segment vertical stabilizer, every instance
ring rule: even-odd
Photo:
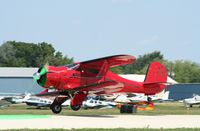
[[[167,72],[165,67],[159,62],[152,62],[149,66],[146,76],[145,80],[143,81],[146,83],[166,83],[167,81]]]

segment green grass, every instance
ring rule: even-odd
[[[156,103],[155,105],[155,109],[151,111],[139,111],[135,114],[140,115],[200,115],[200,109],[199,107],[195,107],[188,109],[184,107],[182,103]],[[2,108],[0,108],[0,115],[7,115],[12,114],[10,115],[21,114],[26,114],[43,115],[53,115],[53,114],[49,108],[43,109],[39,109],[31,108],[25,105],[19,105],[13,104],[8,107]],[[112,109],[90,109],[86,110],[82,109],[78,111],[74,111],[69,108],[70,107],[66,107],[62,109],[61,115],[120,115],[119,109],[116,108]]]
[[[200,128],[185,128],[169,129],[151,129],[145,128],[141,129],[133,128],[128,129],[122,128],[106,129],[103,129],[99,128],[97,129],[73,129],[69,130],[65,129],[48,129],[50,130],[46,129],[22,129],[6,130],[7,131],[28,131],[26,130],[31,131],[37,131],[35,130],[40,131],[161,131],[159,130],[164,131],[200,131]]]
[[[199,115],[200,113],[200,109],[196,107],[188,109],[187,109],[180,103],[160,103],[155,105],[155,110],[151,111],[138,111],[137,114],[140,115],[158,115],[177,114],[181,115],[182,114],[195,115]],[[11,106],[6,108],[0,109],[0,114],[27,114],[52,115],[52,111],[48,109],[49,108],[40,110],[40,109],[31,108],[25,105],[11,105]],[[104,109],[106,110],[92,109],[86,110],[82,109],[78,111],[72,111],[72,110],[68,108],[64,108],[62,112],[61,111],[61,115],[118,115],[120,114],[118,109]]]
[[[18,115],[0,115],[0,120],[14,120],[18,119],[16,120],[23,119],[36,119],[41,118],[39,119],[44,118],[50,118],[50,116],[46,115],[23,115],[25,114],[21,115],[22,114]]]
[[[137,115],[200,115],[200,109],[198,106],[188,109],[183,106],[183,103],[171,102],[173,103],[155,103],[155,109],[152,111],[139,111],[135,114]],[[47,109],[39,109],[31,108],[25,105],[21,105],[13,104],[8,107],[2,108],[0,108],[0,117],[2,117],[5,115],[22,115],[27,114],[28,116],[31,115],[53,115],[53,114],[50,109],[46,108]],[[73,115],[71,116],[81,115],[90,116],[90,115],[94,116],[105,115],[120,115],[119,111],[120,110],[116,108],[112,109],[106,109],[102,110],[98,109],[90,109],[86,110],[82,109],[78,111],[72,111],[69,107],[65,107],[61,113],[61,115]],[[156,131],[160,130],[165,131],[200,131],[200,128],[187,128],[167,129],[147,129],[149,128],[137,129],[133,128],[129,129],[119,128],[115,128],[117,129],[76,129],[66,130],[69,131]],[[38,130],[40,129],[18,129],[14,130],[8,130],[11,131],[28,131],[26,130],[33,131]],[[47,131],[64,131],[67,129],[51,129]],[[42,129],[44,130],[40,130],[41,131],[47,130],[48,129]]]

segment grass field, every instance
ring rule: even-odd
[[[185,108],[182,103],[173,102],[171,103],[155,103],[155,109],[151,111],[139,111],[135,114],[140,115],[200,115],[200,108],[198,107],[188,108],[190,109]],[[53,115],[53,114],[49,108],[39,109],[34,108],[26,106],[27,105],[21,105],[13,104],[8,107],[2,108],[0,108],[0,115],[17,114],[28,114],[47,115]],[[78,111],[73,111],[68,107],[66,107],[62,109],[61,115],[118,115],[120,114],[119,109],[116,108],[112,109],[102,109],[104,110],[98,109],[90,109],[86,110],[82,109]]]
[[[198,106],[188,109],[184,107],[182,103],[174,102],[171,103],[155,103],[155,109],[151,111],[139,111],[135,114],[138,115],[200,115],[200,109]],[[4,108],[0,108],[0,115],[20,115],[24,114],[33,115],[53,115],[53,114],[50,109],[46,108],[42,109],[38,109],[29,107],[23,104],[19,105],[18,104],[14,104]],[[62,112],[61,115],[70,115],[74,116],[79,115],[91,116],[110,115],[120,115],[119,109],[116,108],[112,109],[106,109],[102,110],[98,109],[90,109],[86,110],[82,109],[78,111],[72,111],[69,107],[65,107]],[[69,131],[156,131],[160,130],[165,131],[200,131],[200,128],[187,128],[167,129],[148,129],[150,128],[137,129],[133,128],[129,129],[119,128],[115,128],[117,129],[76,129],[66,130]],[[38,130],[40,129],[18,129],[14,130],[8,130],[11,131],[26,131],[28,130],[33,131]],[[67,129],[50,129],[52,130],[47,130],[50,131],[63,131]],[[43,131],[48,129],[44,129],[40,131]]]

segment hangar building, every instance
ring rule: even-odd
[[[35,73],[38,69],[39,68],[22,68],[4,67],[0,67],[0,93],[26,93],[24,92],[37,93],[44,89],[40,88],[38,88],[39,86],[36,82],[35,83],[32,77],[34,72]]]
[[[170,92],[169,97],[169,99],[178,100],[182,100],[186,98],[190,98],[193,97],[194,94],[200,95],[200,83],[183,83],[185,84],[181,84],[169,85],[168,88],[165,89]]]

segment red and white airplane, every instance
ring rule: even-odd
[[[47,93],[50,95],[56,95],[56,97],[50,108],[55,113],[60,113],[62,109],[62,103],[68,99],[71,99],[71,109],[76,111],[80,109],[82,103],[88,94],[93,94],[100,95],[104,94],[121,93],[143,93],[146,95],[154,95],[159,92],[163,91],[166,86],[165,84],[167,80],[167,72],[165,68],[161,63],[157,62],[152,62],[149,66],[144,82],[138,82],[129,80],[121,77],[116,74],[112,73],[109,69],[112,67],[120,66],[133,63],[137,59],[133,56],[127,55],[114,55],[116,56],[111,56],[92,60],[81,62],[76,63],[64,66],[55,67],[53,66],[45,66],[39,69],[33,76],[34,80],[41,86],[47,89],[50,88],[54,88],[58,91]]]

